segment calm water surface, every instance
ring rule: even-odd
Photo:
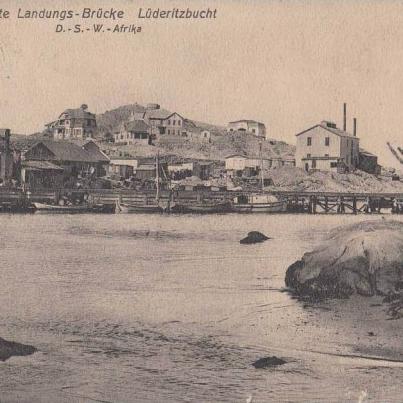
[[[320,401],[401,401],[402,365],[339,356],[354,353],[352,335],[360,340],[360,326],[351,330],[337,327],[329,310],[304,305],[283,291],[285,273],[288,266],[316,244],[330,228],[365,218],[348,216],[265,215],[173,216],[118,215],[0,215],[1,252],[0,337],[35,345],[41,351],[29,357],[14,357],[0,365],[0,402],[145,402],[189,401],[216,402]],[[256,370],[250,365],[254,360],[268,355],[276,355],[285,359],[288,364],[269,370]],[[259,245],[240,245],[239,240],[252,230],[259,230],[274,239]]]

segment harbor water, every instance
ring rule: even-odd
[[[380,304],[365,302],[357,313],[353,309],[361,304],[361,300],[330,301],[319,304],[303,303],[284,290],[284,280],[287,267],[316,245],[333,227],[369,218],[363,216],[341,215],[185,215],[4,215],[0,216],[1,233],[0,308],[0,337],[35,346],[40,351],[28,357],[14,357],[0,364],[0,402],[11,402],[280,402],[401,401],[401,381],[403,377],[403,359],[400,321],[389,321]],[[268,369],[256,369],[251,365],[258,358],[276,356],[286,361],[284,365]],[[262,232],[272,239],[257,245],[240,245],[239,240],[252,230]]]

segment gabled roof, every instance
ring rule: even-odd
[[[48,161],[23,161],[22,164],[23,167],[28,169],[37,171],[38,170],[46,170],[63,171],[63,168],[60,167]]]
[[[80,108],[77,108],[73,109],[66,109],[61,115],[60,113],[59,119],[63,114],[67,114],[71,119],[95,119],[95,114],[92,113],[87,111],[87,110]]]
[[[173,115],[173,113],[165,109],[147,109],[145,116],[146,117],[150,119],[166,119]]]
[[[321,123],[313,126],[301,132],[296,134],[296,136],[298,136],[305,133],[318,127],[320,127],[328,131],[341,137],[345,137],[354,138],[358,139],[359,138],[347,132],[337,128],[329,127],[324,124]]]
[[[91,151],[88,151],[74,143],[63,141],[42,140],[33,146],[28,152],[41,144],[47,148],[54,156],[54,159],[60,161],[83,162],[91,163],[104,162],[106,157],[103,154],[102,157],[96,153]]]
[[[125,129],[128,131],[137,133],[139,132],[141,133],[148,132],[149,128],[149,125],[142,120],[133,120],[135,121],[130,121],[125,124]]]
[[[254,123],[259,124],[264,126],[264,123],[253,120],[247,119],[240,119],[242,120],[238,120],[229,122],[229,124],[232,124],[244,122],[249,123]]]

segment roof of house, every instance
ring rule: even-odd
[[[148,132],[149,128],[149,125],[143,120],[133,120],[135,121],[130,121],[125,124],[125,129],[128,131],[137,133],[141,132],[140,133]]]
[[[253,120],[247,119],[240,119],[242,120],[238,120],[229,122],[229,124],[241,123],[243,122],[250,123],[254,123],[259,124],[264,126],[264,123]]]
[[[67,114],[71,119],[95,119],[95,114],[92,113],[87,111],[87,110],[80,107],[80,108],[71,109],[67,109],[61,114],[59,115],[62,116],[63,114]]]
[[[296,134],[296,136],[298,136],[305,133],[318,127],[320,127],[328,131],[341,137],[358,138],[352,134],[342,130],[341,129],[327,126],[326,124],[322,122],[323,123],[317,124],[301,132]]]
[[[23,160],[22,165],[24,168],[28,168],[30,170],[52,170],[63,171],[63,168],[60,167],[48,161],[24,161]]]
[[[231,154],[233,155],[226,156],[225,159],[233,158],[235,157],[239,157],[247,159],[250,158],[245,155],[239,154]]]
[[[98,153],[93,150],[87,150],[83,148],[76,144],[70,142],[64,141],[43,140],[35,144],[31,149],[41,144],[42,144],[54,155],[56,160],[62,161],[85,162],[91,163],[104,162],[109,159],[102,153]]]
[[[372,157],[376,157],[377,159],[377,156],[376,155],[369,152],[361,148],[359,148],[359,153],[364,155]]]
[[[165,109],[158,108],[160,109],[147,109],[145,115],[147,117],[151,119],[166,119],[172,115],[173,115],[173,113]]]

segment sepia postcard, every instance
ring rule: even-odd
[[[403,402],[403,0],[0,0],[0,283],[0,403],[264,402]]]

